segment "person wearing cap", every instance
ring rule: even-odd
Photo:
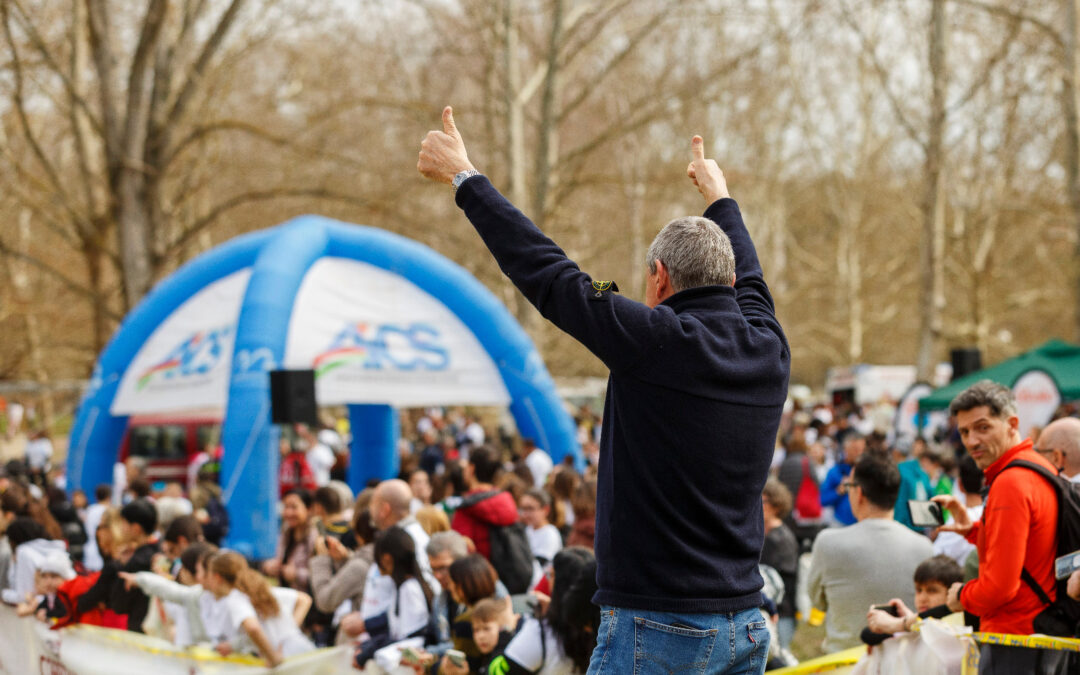
[[[645,303],[621,296],[614,281],[592,278],[501,194],[471,163],[449,106],[443,110],[443,131],[430,131],[422,142],[417,168],[424,177],[453,186],[456,200],[503,271],[541,314],[600,358],[610,370],[600,443],[595,540],[597,592],[592,601],[602,608],[589,675],[638,670],[634,655],[648,655],[650,671],[681,669],[692,663],[703,672],[763,673],[770,636],[759,611],[763,581],[758,566],[764,535],[761,495],[768,474],[787,391],[791,355],[749,233],[716,160],[706,158],[703,138],[694,135],[687,175],[708,204],[703,216],[676,218],[655,236],[645,260]]]
[[[122,566],[116,561],[111,561],[105,565],[98,580],[78,601],[78,613],[81,614],[96,608],[103,604],[116,613],[127,616],[127,630],[143,633],[142,624],[149,608],[149,598],[139,588],[127,589],[117,573],[122,571],[132,573],[151,570],[153,556],[160,552],[160,545],[152,537],[157,525],[157,510],[149,500],[140,498],[134,500],[123,507],[120,512],[126,545],[135,547],[133,554]]]
[[[37,563],[34,582],[36,598],[30,599],[17,605],[16,611],[19,616],[28,616],[32,614],[40,621],[59,620],[67,615],[67,608],[56,596],[63,582],[71,580],[76,576],[69,556],[65,553],[57,551],[48,554]]]

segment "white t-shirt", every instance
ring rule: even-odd
[[[314,476],[316,484],[320,487],[327,485],[330,481],[330,472],[336,461],[336,458],[332,449],[326,445],[320,442],[316,442],[306,453],[305,458]]]
[[[388,618],[390,637],[392,641],[402,640],[415,632],[424,628],[428,623],[430,611],[421,584],[414,578],[410,578],[403,583],[396,593],[391,605]]]
[[[96,532],[101,522],[103,516],[109,505],[105,503],[95,503],[86,509],[85,527],[88,539],[84,548],[83,563],[86,570],[92,572],[101,570],[103,566],[103,560],[97,545]]]
[[[526,527],[526,533],[533,555],[550,563],[563,546],[562,537],[557,528],[550,523],[537,529]]]
[[[271,591],[279,605],[279,612],[277,616],[266,618],[260,618],[260,623],[269,641],[285,658],[310,651],[315,650],[315,645],[301,632],[294,619],[293,614],[299,595],[295,589],[284,587],[272,587]]]
[[[239,590],[234,588],[229,594],[217,600],[220,609],[219,620],[216,627],[223,641],[237,644],[248,642],[247,634],[241,629],[242,623],[249,618],[259,619],[248,596]],[[214,637],[209,631],[208,625],[208,634]]]
[[[534,487],[539,488],[543,487],[547,477],[553,469],[553,463],[551,457],[543,450],[536,448],[525,458],[525,463],[529,469],[534,479]]]
[[[569,675],[574,672],[574,664],[565,654],[557,638],[549,626],[533,618],[528,618],[518,633],[506,647],[503,654],[509,660],[538,675]]]

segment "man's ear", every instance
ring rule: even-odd
[[[734,273],[733,272],[731,286],[734,287],[737,277],[738,276]]]
[[[670,276],[665,264],[661,260],[657,259],[655,263],[656,268],[657,298],[662,300],[673,294],[672,292]]]
[[[1007,423],[1013,431],[1019,432],[1019,419],[1017,415],[1013,415],[1008,418]]]

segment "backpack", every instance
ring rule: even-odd
[[[525,525],[519,521],[508,526],[489,525],[490,561],[508,592],[512,595],[527,593],[534,573],[534,556],[526,534]],[[467,497],[460,507],[472,506],[497,494],[501,491],[488,491]]]
[[[811,474],[808,457],[804,456],[802,460],[802,476],[794,506],[795,512],[800,519],[812,520],[822,517],[822,508],[819,487]]]
[[[1062,556],[1080,550],[1080,490],[1065,478],[1036,463],[1026,460],[1013,460],[1004,468],[1021,467],[1036,472],[1049,482],[1055,491],[1058,503],[1058,515],[1056,556]],[[1080,603],[1067,595],[1068,578],[1055,580],[1056,598],[1053,602],[1027,569],[1022,569],[1021,578],[1046,606],[1034,619],[1035,632],[1062,637],[1072,637],[1077,635],[1077,629],[1080,624]]]

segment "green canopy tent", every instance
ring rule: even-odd
[[[1011,388],[1020,376],[1031,370],[1042,370],[1048,373],[1058,385],[1062,401],[1072,401],[1080,399],[1080,347],[1055,339],[1032,350],[988,368],[964,376],[922,398],[919,402],[920,411],[938,410],[947,408],[954,397],[971,385],[980,380],[989,379]]]

